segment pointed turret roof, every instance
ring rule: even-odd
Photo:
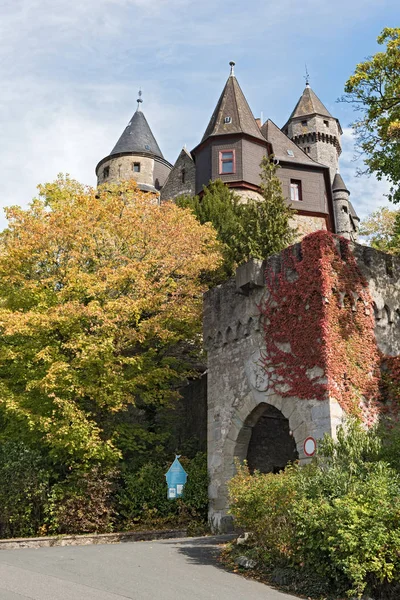
[[[264,141],[264,139],[257,124],[247,101],[233,72],[234,63],[231,63],[231,73],[222,92],[207,128],[201,142],[212,136],[217,136],[226,134],[239,133],[246,134]],[[229,122],[224,122],[229,118]]]
[[[334,192],[339,191],[344,191],[348,193],[350,196],[350,192],[346,186],[340,173],[336,173],[332,184],[332,189]]]
[[[151,154],[160,158],[164,158],[155,138],[145,117],[140,107],[142,101],[139,97],[137,109],[121,136],[111,152],[110,155],[132,152],[142,154]]]
[[[301,96],[289,118],[289,120],[298,117],[308,116],[309,115],[316,114],[327,117],[332,118],[332,116],[315,93],[308,84],[307,84]]]

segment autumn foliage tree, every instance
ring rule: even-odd
[[[121,456],[126,433],[123,416],[130,406],[139,405],[144,409],[168,405],[177,397],[177,385],[190,374],[201,349],[201,310],[204,272],[217,268],[221,259],[215,233],[210,225],[201,225],[190,212],[171,203],[159,204],[153,195],[140,192],[133,181],[94,190],[61,175],[54,183],[39,186],[39,195],[26,210],[18,207],[6,209],[9,225],[0,237],[0,440],[19,439],[31,446],[44,448],[53,463],[63,466],[67,473],[97,465],[114,465]]]
[[[392,210],[387,207],[380,207],[379,209],[371,213],[361,222],[360,229],[360,235],[365,236],[368,242],[372,247],[385,252],[393,254],[400,254],[399,234],[400,230],[400,210]]]

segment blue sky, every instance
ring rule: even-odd
[[[241,0],[3,0],[0,27],[0,74],[2,85],[0,97],[0,162],[2,169],[0,205],[27,204],[35,194],[37,183],[53,180],[60,171],[86,183],[95,185],[94,167],[109,152],[135,111],[138,87],[143,89],[143,109],[165,157],[173,163],[185,143],[189,149],[199,143],[229,72],[229,60],[236,60],[236,75],[256,117],[262,113],[282,127],[304,88],[304,64],[308,66],[311,86],[334,116],[339,118],[344,129],[341,170],[359,214],[363,216],[385,203],[386,182],[378,182],[373,178],[355,178],[355,170],[361,164],[353,162],[353,142],[349,125],[354,117],[351,106],[335,103],[356,64],[377,51],[376,38],[384,26],[398,26],[400,15],[398,0],[301,0]],[[6,225],[2,215],[0,225]]]

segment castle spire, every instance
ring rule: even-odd
[[[289,121],[294,118],[312,115],[319,115],[325,117],[333,118],[332,116],[312,89],[309,83],[309,75],[306,71],[306,86],[302,94],[289,118]]]
[[[261,140],[265,142],[247,101],[234,74],[234,68],[235,64],[232,60],[229,64],[231,68],[230,74],[221,95],[215,108],[203,137],[202,142],[212,136],[218,136],[228,134],[245,134]]]
[[[149,154],[163,158],[162,153],[148,123],[143,112],[141,110],[141,104],[143,101],[141,96],[143,92],[139,91],[139,96],[137,100],[138,105],[136,111],[111,152],[110,155],[129,152],[142,153]]]

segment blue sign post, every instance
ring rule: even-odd
[[[187,479],[187,474],[179,461],[180,456],[176,456],[174,461],[166,474],[166,479],[168,488],[167,495],[168,499],[175,499],[182,496],[184,487],[186,483]]]

